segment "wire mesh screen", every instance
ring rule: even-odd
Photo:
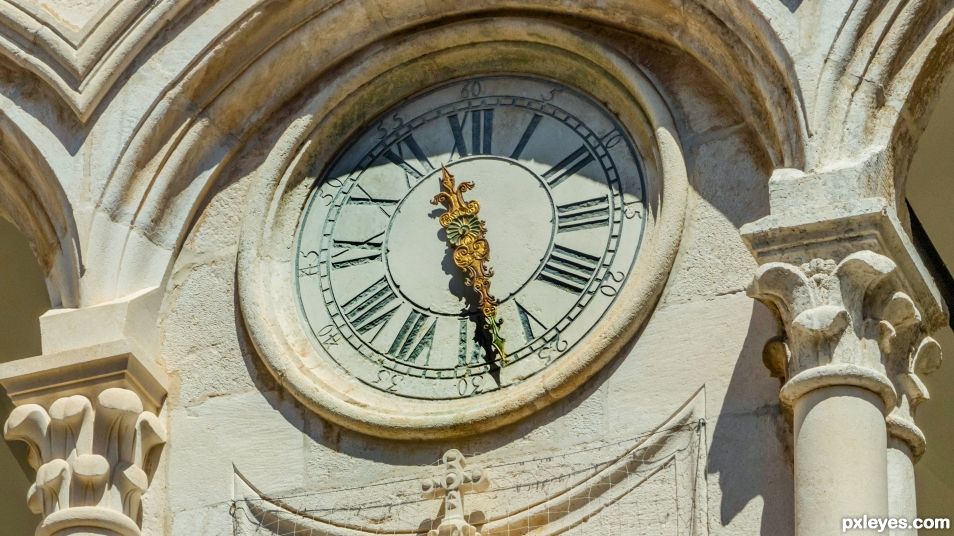
[[[561,534],[576,535],[704,535],[704,493],[704,422],[700,419],[686,420],[644,434],[611,441],[598,440],[554,452],[532,453],[513,459],[494,459],[492,454],[465,453],[460,466],[449,466],[447,456],[424,466],[397,468],[394,478],[281,496],[269,495],[245,480],[232,508],[236,535],[323,536],[395,535],[412,536],[504,536]],[[342,475],[344,483],[356,475]]]

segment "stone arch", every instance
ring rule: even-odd
[[[866,195],[882,196],[893,202],[900,212],[904,212],[904,182],[912,156],[954,52],[954,14],[947,3],[927,1],[890,3],[866,0],[856,3],[844,13],[837,35],[829,45],[816,51],[825,55],[817,74],[817,85],[807,97],[811,102],[808,117],[810,134],[806,147],[806,171],[842,167],[845,160],[870,160],[871,176]]]
[[[389,45],[412,33],[476,18],[517,16],[556,19],[570,15],[598,27],[661,43],[700,64],[725,87],[735,87],[736,107],[756,134],[759,144],[774,166],[800,166],[803,161],[803,109],[792,62],[775,34],[757,11],[695,2],[677,6],[668,0],[636,3],[619,0],[608,6],[591,1],[567,8],[536,0],[513,0],[496,4],[492,10],[456,0],[454,6],[442,4],[440,9],[408,0],[388,2],[338,3],[269,3],[249,11],[209,45],[187,72],[181,73],[142,121],[114,169],[97,203],[101,225],[94,225],[88,250],[110,249],[109,244],[125,244],[113,266],[90,277],[90,293],[100,302],[160,283],[204,200],[224,169],[235,164],[246,142],[276,121],[296,122],[314,119],[293,117],[293,103],[312,83],[332,83],[337,70],[347,59],[369,51],[385,53]]]
[[[18,127],[5,116],[0,116],[0,215],[13,223],[29,240],[37,261],[45,276],[51,305],[55,307],[77,307],[80,300],[79,292],[82,267],[80,248],[71,206],[59,180],[41,153]]]
[[[893,120],[893,127],[890,131],[888,142],[895,163],[893,181],[895,187],[894,199],[902,214],[906,213],[905,200],[906,183],[913,157],[937,103],[942,97],[941,90],[954,62],[954,11],[947,11],[921,30],[923,37],[912,46],[907,61],[900,64],[893,92],[906,97],[898,107],[898,111],[886,112],[872,121]]]

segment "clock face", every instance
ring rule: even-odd
[[[314,359],[330,359],[348,374],[374,389],[404,397],[439,400],[463,398],[507,388],[541,372],[587,343],[587,335],[607,315],[636,261],[644,231],[644,180],[640,158],[628,133],[605,108],[580,92],[551,81],[523,76],[484,76],[452,82],[412,98],[388,112],[345,145],[312,190],[299,223],[295,275],[301,315],[319,351]],[[464,199],[478,201],[490,248],[491,294],[495,297],[508,357],[505,367],[483,332],[479,298],[453,260],[453,250],[438,219],[446,208],[430,203],[440,189],[442,164],[458,181],[475,184]]]

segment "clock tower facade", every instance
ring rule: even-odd
[[[52,308],[40,318],[41,355],[0,363],[0,381],[9,399],[4,431],[30,484],[12,494],[36,515],[36,535],[272,535],[407,536],[841,534],[844,518],[916,518],[915,464],[927,451],[928,435],[914,417],[942,360],[946,275],[933,264],[934,250],[904,199],[908,166],[950,53],[949,12],[914,2],[907,16],[890,17],[886,7],[828,6],[761,0],[730,6],[699,1],[461,2],[92,2],[89,11],[51,0],[40,9],[12,0],[0,6],[0,95],[6,104],[0,134],[0,212],[29,239],[46,279]]]

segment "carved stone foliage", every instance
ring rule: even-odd
[[[918,375],[927,374],[939,369],[942,358],[942,352],[939,344],[935,339],[920,332],[920,314],[912,307],[909,311],[917,314],[908,316],[906,323],[894,326],[897,331],[889,342],[890,346],[886,350],[890,357],[887,364],[889,376],[893,381],[898,397],[898,405],[887,417],[888,432],[906,442],[911,449],[911,454],[916,458],[920,457],[925,450],[926,440],[919,427],[914,424],[915,410],[920,403],[929,398],[929,391]]]
[[[814,259],[799,266],[782,262],[769,262],[759,268],[748,293],[779,311],[786,335],[769,341],[764,352],[765,363],[772,373],[785,382],[781,394],[782,402],[790,407],[803,393],[828,385],[853,385],[870,389],[883,397],[890,431],[908,443],[916,457],[924,451],[924,437],[913,423],[914,407],[929,394],[917,374],[930,373],[940,365],[941,351],[937,342],[927,334],[919,307],[901,285],[896,264],[887,257],[869,250],[863,250],[847,256],[839,262],[829,259]]]
[[[28,492],[28,504],[31,510],[44,516],[36,534],[40,536],[72,533],[78,528],[104,530],[103,534],[139,535],[141,496],[148,488],[156,454],[166,439],[165,429],[155,414],[145,410],[139,396],[131,390],[109,387],[92,400],[80,394],[58,398],[47,409],[38,404],[24,404],[14,409],[4,428],[4,436],[9,440],[21,440],[29,445],[29,462],[37,469],[36,480]]]

